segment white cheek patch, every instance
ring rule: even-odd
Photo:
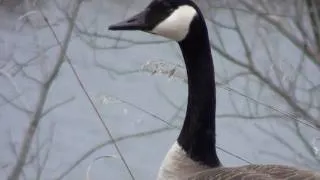
[[[190,25],[194,17],[196,16],[197,12],[192,6],[186,5],[184,5],[179,7],[168,17],[156,26],[152,31],[154,33],[174,40],[179,41],[183,40],[187,35],[189,30]]]

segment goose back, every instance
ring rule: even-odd
[[[287,166],[281,165],[245,165],[247,166],[235,167],[220,167],[207,170],[198,173],[188,178],[188,180],[320,180],[320,173],[306,170],[302,170]]]

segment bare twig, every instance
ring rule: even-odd
[[[22,95],[18,95],[10,99],[5,96],[1,94],[0,93],[0,97],[3,101],[4,99],[5,104],[0,105],[1,106],[7,104],[8,104],[17,109],[23,112],[24,112],[29,115],[33,113],[33,112],[13,102],[17,99]]]
[[[8,180],[18,180],[21,173],[24,165],[31,146],[34,135],[35,132],[40,122],[43,111],[44,106],[51,86],[53,82],[59,71],[59,70],[65,59],[65,56],[71,36],[74,25],[75,20],[77,16],[78,12],[80,8],[81,0],[78,0],[75,4],[72,14],[72,21],[74,23],[69,23],[67,34],[62,46],[61,49],[57,62],[54,67],[54,68],[49,77],[43,85],[42,85],[38,101],[36,106],[36,110],[34,114],[32,115],[30,123],[26,133],[24,136],[23,142],[20,150],[19,157],[12,171],[8,177]]]
[[[319,32],[320,26],[320,20],[319,22],[320,16],[320,8],[319,10],[320,5],[319,1],[315,0],[305,0],[306,5],[307,3],[307,8],[309,11],[309,16],[311,21],[313,34],[314,34],[314,38],[316,43],[318,53],[319,51],[320,53],[320,36]]]
[[[254,12],[267,22],[276,27],[279,32],[283,34],[284,38],[285,37],[292,42],[291,43],[301,50],[301,51],[306,53],[307,56],[311,59],[314,64],[320,68],[320,61],[319,57],[315,51],[309,48],[306,48],[306,44],[302,41],[301,41],[288,30],[281,24],[277,21],[270,17],[265,15],[265,14],[256,8],[251,4],[244,0],[239,0],[249,11]]]
[[[169,127],[163,127],[165,128],[161,128],[144,132],[133,134],[128,135],[120,137],[114,139],[114,141],[110,140],[108,140],[95,146],[87,151],[82,155],[73,163],[71,164],[69,168],[68,168],[56,178],[54,179],[57,180],[61,180],[65,177],[76,167],[84,160],[92,154],[102,148],[115,142],[119,142],[125,140],[133,138],[138,138],[154,134],[156,134],[171,130],[173,129]]]
[[[31,109],[29,105],[26,101],[21,94],[22,94],[22,93],[19,86],[18,85],[13,79],[13,78],[10,74],[5,71],[4,72],[1,68],[0,70],[0,74],[4,75],[8,80],[10,83],[15,89],[15,90],[18,94],[19,95],[23,105],[26,106],[23,108],[27,110],[24,111],[30,111],[30,109]]]
[[[91,179],[90,176],[91,169],[94,163],[99,160],[103,159],[112,158],[118,158],[115,156],[110,155],[106,155],[104,156],[100,156],[94,159],[90,164],[87,169],[86,174],[86,180],[90,180]]]
[[[217,114],[216,117],[219,118],[233,118],[247,120],[255,120],[262,119],[264,120],[269,119],[273,120],[278,118],[282,118],[283,116],[276,114],[261,115],[257,116],[248,115],[236,114]]]
[[[68,99],[58,103],[54,105],[43,111],[42,116],[42,118],[54,110],[73,101],[75,98],[76,97],[72,97]]]
[[[75,76],[80,86],[88,100],[96,114],[97,115],[100,122],[103,126],[106,131],[106,132],[113,142],[113,144],[120,157],[130,176],[133,180],[135,179],[129,167],[116,142],[115,142],[110,130],[104,121],[100,113],[94,103],[85,87],[80,78],[80,77],[72,63],[70,58],[67,56],[65,57],[68,63],[70,68],[71,68],[72,72]],[[60,46],[62,49],[63,47],[63,46],[60,42],[55,32],[48,22],[48,21],[44,14],[40,11],[42,15],[46,21],[55,39]],[[76,19],[71,19],[73,20],[69,22],[70,25],[71,23],[73,28],[75,20]],[[80,3],[83,1],[81,0],[77,0],[80,2],[78,4],[80,7]],[[69,39],[71,37],[71,33],[70,35]],[[79,6],[78,9],[79,11]]]
[[[54,134],[55,125],[51,125],[49,136],[44,142],[41,146],[41,143],[39,146],[39,138],[37,138],[37,159],[36,176],[36,180],[40,180],[42,176],[44,170],[49,159],[51,150],[51,146],[53,142]],[[46,149],[44,153],[44,157],[42,161],[41,162],[40,153],[44,148],[44,144],[48,145],[47,146]],[[39,137],[39,132],[38,135]]]

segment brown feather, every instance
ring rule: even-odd
[[[320,180],[320,172],[314,172],[306,170],[301,170],[287,166],[279,165],[246,165],[248,166],[234,167],[221,167],[208,170],[198,173],[193,176],[188,178],[188,180]]]

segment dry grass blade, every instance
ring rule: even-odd
[[[115,156],[111,155],[108,155],[104,156],[100,156],[94,159],[89,165],[86,172],[86,180],[91,180],[90,177],[90,172],[93,165],[96,161],[103,159],[114,158],[119,159]]]

